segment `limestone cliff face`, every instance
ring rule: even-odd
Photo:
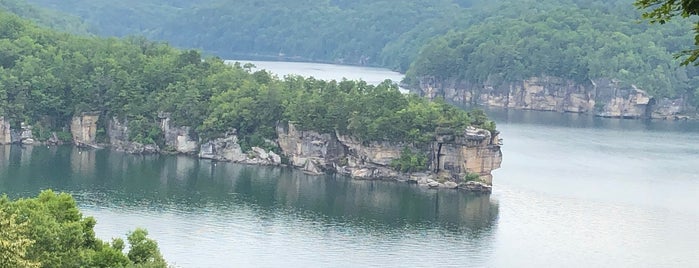
[[[73,116],[70,128],[73,139],[74,144],[78,146],[88,146],[95,147],[96,145],[97,122],[99,119],[99,113],[83,113],[79,115]]]
[[[127,120],[121,121],[114,117],[109,121],[107,132],[111,148],[115,150],[135,154],[145,154],[156,153],[160,152],[160,148],[154,144],[143,144],[136,142],[130,141],[129,137],[128,122]]]
[[[322,134],[311,131],[301,131],[293,124],[281,124],[277,126],[278,144],[284,154],[288,157],[290,165],[301,169],[306,172],[314,174],[320,174],[326,171],[335,169],[334,164],[340,161],[346,154],[346,149],[337,139],[335,135],[327,134]]]
[[[199,147],[198,141],[190,136],[191,128],[187,126],[177,127],[171,126],[170,121],[170,114],[166,113],[160,113],[159,116],[161,128],[164,138],[166,148],[165,149],[179,153],[186,154],[194,154],[198,151]]]
[[[491,171],[501,167],[502,155],[500,148],[500,141],[498,136],[492,136],[490,132],[486,130],[473,128],[468,128],[463,135],[439,135],[433,145],[433,152],[431,167],[434,172],[446,171],[455,181],[469,173],[475,173],[479,175],[481,180],[488,185],[492,185],[492,178]]]
[[[290,164],[310,173],[335,172],[348,175],[354,178],[365,179],[376,179],[387,178],[412,181],[434,187],[442,187],[455,188],[460,184],[464,187],[462,180],[465,175],[471,173],[477,173],[480,177],[482,185],[478,184],[479,190],[489,191],[492,180],[491,171],[500,167],[502,159],[498,137],[492,137],[489,131],[485,130],[472,128],[459,135],[442,135],[437,137],[435,141],[423,148],[416,148],[407,144],[384,142],[363,143],[351,137],[337,134],[322,134],[312,131],[301,131],[292,123],[277,126],[278,141],[284,155],[289,158]],[[407,147],[422,152],[430,157],[429,164],[430,170],[424,173],[412,174],[401,174],[390,167],[391,162],[400,157],[402,150]]]
[[[2,116],[0,116],[0,145],[9,144],[13,143],[12,142],[12,135],[9,121],[7,120]]]
[[[252,147],[249,152],[244,152],[240,146],[238,137],[235,131],[233,131],[221,137],[202,143],[198,154],[199,158],[238,163],[264,165],[277,165],[281,164],[281,157],[272,151],[267,151],[258,147]]]
[[[443,97],[447,100],[462,103],[477,104],[487,106],[516,109],[582,113],[590,113],[604,117],[627,118],[670,118],[683,112],[684,108],[682,99],[664,101],[662,105],[658,105],[654,98],[642,90],[633,85],[624,85],[617,80],[609,79],[598,79],[580,83],[560,78],[543,76],[545,77],[534,77],[518,82],[495,84],[484,83],[477,84],[454,80],[442,80],[431,77],[422,77],[417,92],[429,98]]]

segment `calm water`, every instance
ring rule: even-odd
[[[158,242],[166,259],[177,266],[188,267],[578,267],[699,267],[699,123],[600,119],[570,114],[490,111],[504,135],[503,167],[494,172],[494,193],[488,197],[448,191],[429,190],[409,185],[387,182],[355,181],[341,177],[308,175],[284,168],[247,166],[172,156],[135,156],[105,150],[83,151],[69,147],[0,147],[0,191],[15,196],[33,196],[41,189],[51,188],[74,193],[84,213],[97,219],[96,233],[103,238],[122,237],[135,227],[145,227]],[[360,67],[351,73],[362,73]]]

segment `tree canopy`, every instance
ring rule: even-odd
[[[138,228],[127,236],[130,247],[128,253],[124,253],[125,244],[123,240],[119,238],[114,239],[111,243],[104,242],[95,237],[94,227],[97,222],[91,217],[83,217],[79,210],[75,201],[68,193],[56,193],[50,190],[44,190],[35,198],[25,198],[12,201],[6,196],[0,197],[0,267],[164,267],[168,266],[160,253],[156,242],[147,237],[147,231]]]
[[[643,17],[653,23],[667,24],[672,17],[680,17],[687,18],[693,16],[699,15],[699,1],[689,0],[684,0],[680,1],[676,0],[636,0],[634,4],[636,6],[641,10],[645,10]],[[695,65],[699,65],[698,58],[699,60],[699,33],[699,22],[695,22],[694,27],[695,36],[694,39],[695,48],[681,51],[680,56],[684,56],[685,58],[682,62],[683,65],[688,65],[692,63]]]
[[[143,35],[154,40],[166,41],[178,47],[200,49],[207,53],[229,58],[282,58],[288,60],[323,61],[350,64],[381,65],[405,71],[421,45],[429,38],[453,28],[466,25],[472,21],[470,9],[488,2],[483,0],[415,0],[407,1],[391,0],[377,1],[355,0],[328,0],[320,1],[298,0],[202,0],[198,1],[186,0],[171,1],[161,0],[140,1],[78,0],[28,0],[32,3],[81,17],[87,23],[93,26],[94,33],[105,36]]]

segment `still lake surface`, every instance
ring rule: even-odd
[[[13,197],[34,196],[42,189],[50,188],[74,194],[84,214],[97,218],[96,232],[100,238],[122,237],[136,227],[145,227],[158,242],[165,259],[179,267],[694,267],[699,265],[699,123],[603,119],[573,114],[495,110],[488,112],[496,121],[504,139],[502,168],[494,172],[494,190],[492,195],[474,195],[445,190],[430,190],[411,185],[379,181],[357,181],[337,176],[311,176],[287,168],[251,166],[213,162],[180,156],[139,156],[104,150],[82,150],[71,147],[37,147],[0,146],[0,191]],[[363,77],[379,82],[384,79],[368,78],[388,70],[306,63],[268,63],[264,65],[256,63],[258,67],[290,73],[309,66],[334,76],[311,75],[320,78]]]

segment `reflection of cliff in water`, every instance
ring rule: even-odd
[[[68,146],[47,148],[42,146],[34,147],[5,146],[0,148],[0,191],[19,196],[34,195],[42,189],[50,188],[73,193],[81,203],[118,207],[138,207],[147,206],[166,209],[173,208],[183,211],[196,211],[202,208],[226,209],[232,206],[250,206],[263,215],[287,210],[315,220],[340,222],[380,228],[401,228],[413,225],[433,225],[455,231],[465,231],[474,235],[489,231],[496,222],[498,214],[498,205],[490,201],[489,195],[473,195],[452,190],[431,190],[412,185],[381,181],[358,181],[339,176],[310,176],[298,171],[286,168],[251,166],[214,162],[187,157],[155,155],[148,156],[132,155],[106,150],[82,150]]]

